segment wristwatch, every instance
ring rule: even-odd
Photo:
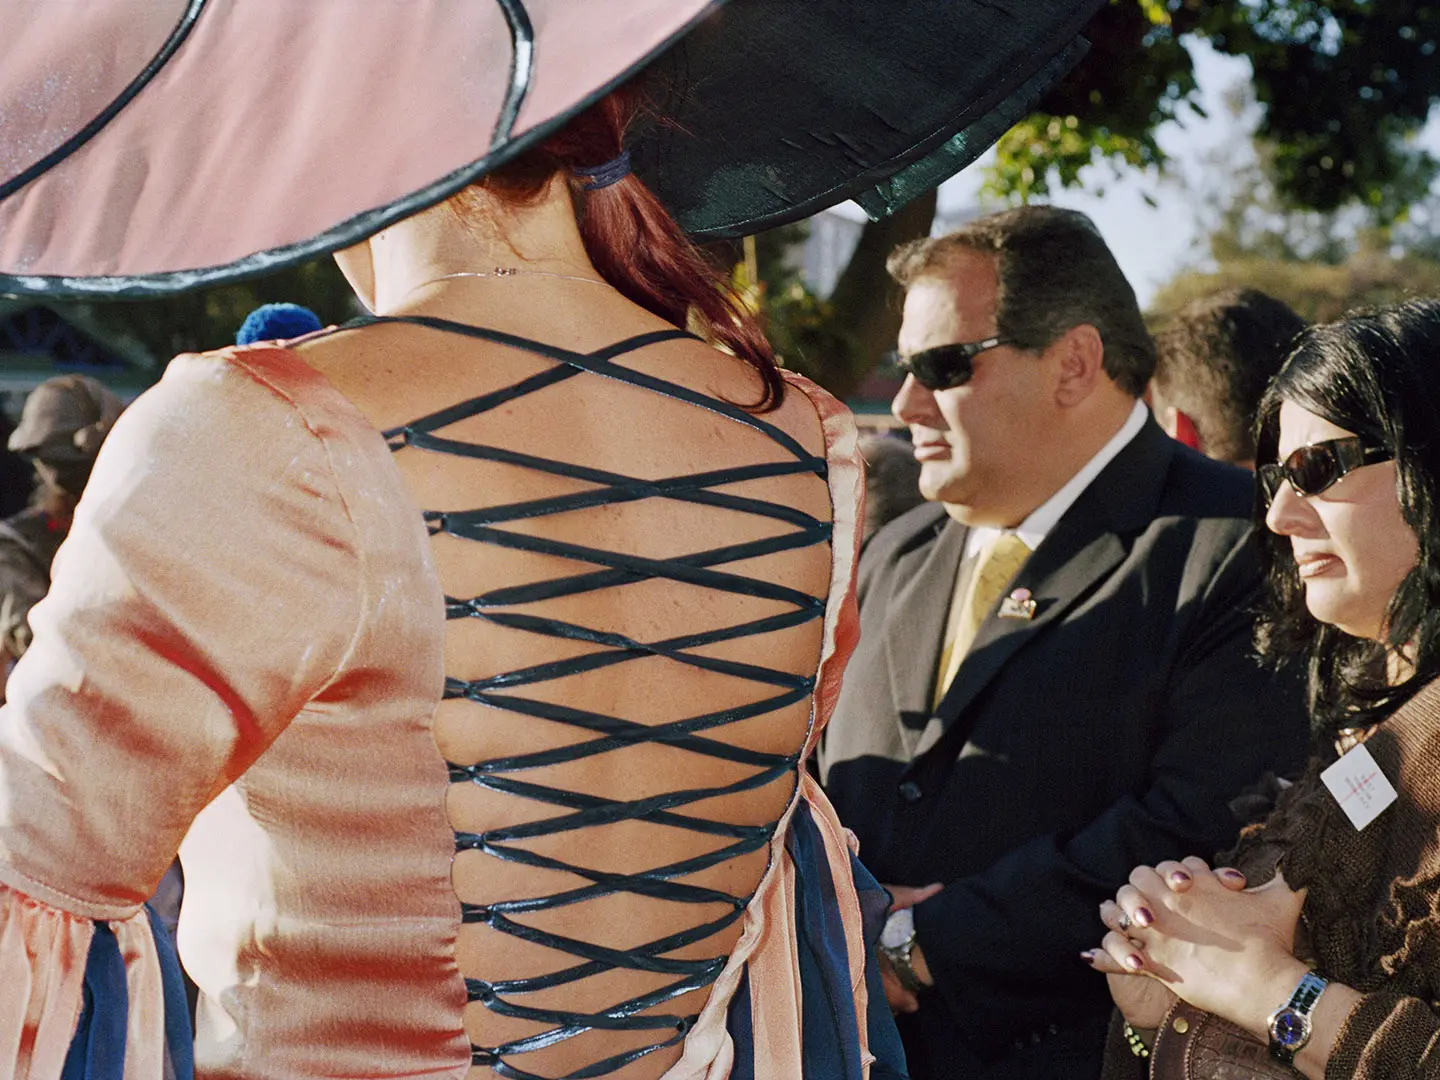
[[[1316,1004],[1328,984],[1327,980],[1310,971],[1303,976],[1287,1003],[1270,1015],[1267,1022],[1270,1054],[1276,1060],[1288,1066],[1293,1066],[1295,1056],[1310,1040],[1312,1028],[1311,1015]]]
[[[911,961],[911,956],[916,944],[913,909],[906,908],[890,913],[880,936],[878,947],[893,968],[902,986],[912,993],[918,993],[927,988],[913,968]]]

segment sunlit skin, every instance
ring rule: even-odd
[[[1202,860],[1137,867],[1114,901],[1103,904],[1099,915],[1109,931],[1098,948],[1084,957],[1107,975],[1116,1004],[1135,1028],[1156,1028],[1176,993],[1195,1006],[1232,1021],[1263,1042],[1268,1039],[1268,1016],[1286,1001],[1308,966],[1294,956],[1294,939],[1306,893],[1288,887],[1281,872],[1263,886],[1245,890],[1243,877],[1231,870],[1211,871]],[[1290,540],[1310,614],[1354,636],[1378,641],[1387,639],[1385,619],[1394,592],[1418,560],[1418,541],[1400,510],[1395,462],[1380,462],[1355,469],[1323,492],[1303,497],[1282,483],[1265,518],[1269,530]],[[1332,981],[1314,1007],[1310,1040],[1295,1057],[1296,1071],[1312,1080],[1322,1080],[1341,1028],[1361,998],[1355,989]],[[1287,401],[1281,407],[1278,458],[1281,462],[1298,447],[1356,434]]]
[[[1270,531],[1289,538],[1310,613],[1317,619],[1357,637],[1379,640],[1384,637],[1384,617],[1390,598],[1418,559],[1418,543],[1398,504],[1395,462],[1382,462],[1355,469],[1321,494],[1302,498],[1287,484],[1282,484],[1265,519]],[[1278,460],[1282,460],[1298,447],[1355,434],[1290,402],[1282,404]]]
[[[1135,401],[1103,373],[1104,346],[1094,326],[1082,325],[1072,328],[1043,350],[1029,351],[1004,344],[975,356],[973,377],[964,386],[932,392],[908,376],[891,406],[895,416],[909,427],[920,472],[920,489],[925,498],[942,502],[956,519],[970,525],[1016,526],[1075,475],[1122,426]],[[902,356],[940,345],[983,340],[996,334],[997,259],[988,253],[959,253],[943,276],[926,276],[910,284],[897,345]]]

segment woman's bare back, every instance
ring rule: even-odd
[[[679,1057],[684,1018],[696,1016],[742,928],[741,912],[767,867],[770,834],[795,792],[796,761],[807,736],[831,570],[823,438],[815,409],[794,392],[777,409],[755,419],[724,402],[753,402],[760,384],[748,366],[668,327],[616,295],[584,284],[511,280],[484,283],[490,300],[504,287],[515,302],[484,316],[437,301],[419,314],[479,325],[536,342],[531,347],[468,336],[454,326],[388,323],[318,339],[300,352],[392,440],[397,466],[430,522],[434,558],[449,606],[446,634],[447,697],[434,716],[437,747],[453,767],[447,807],[459,844],[452,880],[465,910],[457,961],[472,990],[465,1021],[472,1042],[520,1072],[556,1078],[647,1047],[663,1046],[608,1075],[656,1078]],[[629,1014],[658,1018],[638,1028]]]

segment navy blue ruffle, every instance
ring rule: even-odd
[[[113,930],[106,922],[96,922],[85,970],[82,1013],[61,1074],[61,1080],[123,1080],[129,1011],[128,989],[124,960]],[[146,909],[161,968],[167,1050],[175,1080],[193,1080],[193,1041],[181,971],[175,948],[165,927],[147,905]]]
[[[796,911],[802,1002],[802,1080],[862,1080],[859,1025],[850,978],[850,959],[834,883],[821,838],[807,805],[802,802],[793,817],[786,843],[796,869]],[[873,950],[888,911],[890,897],[863,865],[852,857],[851,863],[861,907],[866,954],[868,1005],[865,1021],[870,1052],[876,1059],[871,1068],[871,1080],[905,1080],[908,1074],[898,1031],[889,1011]],[[742,981],[729,1009],[727,1026],[736,1048],[731,1080],[754,1080],[754,1054],[748,974]]]

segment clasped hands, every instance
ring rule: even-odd
[[[1243,874],[1230,868],[1211,869],[1202,859],[1191,858],[1136,868],[1114,898],[1101,904],[1100,916],[1108,931],[1098,948],[1081,956],[1106,976],[1116,1004],[1129,1023],[1137,1029],[1157,1029],[1176,998],[1247,1029],[1257,1038],[1264,1040],[1266,1017],[1287,998],[1306,966],[1294,957],[1295,934],[1305,894],[1291,889],[1279,873],[1267,884],[1249,889]]]

